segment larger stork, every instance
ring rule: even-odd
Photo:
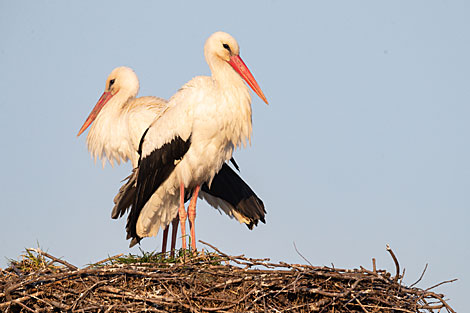
[[[139,242],[142,238],[156,235],[160,228],[164,228],[179,214],[182,236],[182,246],[186,249],[186,235],[185,226],[186,218],[189,217],[192,249],[196,249],[195,232],[196,201],[201,187],[205,182],[210,186],[215,182],[214,178],[226,162],[231,159],[234,148],[247,143],[250,139],[252,129],[251,112],[251,99],[247,83],[264,102],[268,103],[256,81],[240,57],[238,44],[232,36],[223,32],[216,32],[209,37],[204,46],[204,54],[213,76],[197,76],[187,83],[169,100],[168,108],[162,116],[153,122],[143,135],[139,149],[141,156],[138,168],[135,173],[137,190],[135,201],[128,218],[128,237],[132,237],[132,242]],[[186,213],[184,206],[185,189],[194,193]]]
[[[138,149],[142,135],[151,123],[162,115],[168,107],[167,100],[155,97],[142,97],[136,98],[139,88],[139,82],[137,76],[133,70],[127,67],[118,67],[111,72],[106,81],[106,89],[80,130],[78,136],[80,135],[91,125],[87,138],[88,149],[95,158],[100,158],[103,162],[103,166],[107,159],[112,165],[116,162],[131,160],[133,167],[137,167],[139,158]],[[223,211],[228,215],[247,225],[250,230],[260,220],[264,223],[265,210],[262,202],[248,185],[225,163],[220,172],[216,175],[210,188],[206,184],[202,186],[201,197],[205,198],[213,207]],[[135,179],[131,178],[115,199],[116,204],[111,215],[115,219],[122,216],[134,202],[135,194]],[[176,232],[179,221],[175,219],[172,238],[172,251],[175,245]],[[168,229],[166,227],[163,238],[162,249],[165,253]]]

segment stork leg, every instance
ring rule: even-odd
[[[172,224],[172,231],[171,244],[170,257],[174,257],[176,244],[176,240],[178,228],[179,222],[179,214],[177,214],[177,216],[173,219]]]
[[[188,207],[188,214],[190,226],[191,238],[191,247],[192,251],[196,251],[195,227],[196,209],[196,205],[198,194],[200,189],[200,185],[197,185],[195,189],[190,203]]]
[[[169,230],[169,224],[165,229],[163,233],[162,250],[162,254],[165,254],[166,253],[167,243],[168,236]]]
[[[179,218],[181,226],[182,240],[182,247],[185,251],[186,249],[186,232],[185,225],[187,217],[187,214],[184,205],[184,184],[180,182],[180,201],[179,214]]]

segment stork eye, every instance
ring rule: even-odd
[[[110,89],[113,84],[114,84],[115,80],[116,79],[111,79],[109,82],[109,87]]]
[[[225,49],[229,51],[230,54],[231,52],[231,50],[229,45],[225,43],[224,42],[223,46]]]

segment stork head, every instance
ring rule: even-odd
[[[219,31],[211,35],[207,40],[204,47],[204,52],[206,60],[211,68],[212,72],[217,71],[217,70],[221,63],[228,63],[246,82],[259,97],[268,105],[268,102],[255,79],[239,55],[240,50],[237,41],[232,36],[227,33]]]
[[[139,89],[139,82],[136,74],[131,68],[122,66],[114,69],[108,77],[106,81],[105,90],[85,122],[79,131],[77,136],[80,136],[91,124],[96,118],[101,110],[109,100],[119,93],[125,97],[125,101],[130,98],[134,98],[137,94]]]

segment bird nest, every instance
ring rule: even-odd
[[[0,311],[11,312],[140,312],[144,311],[153,312],[364,312],[439,312],[445,309],[449,312],[454,312],[442,295],[429,290],[443,283],[424,290],[413,286],[423,278],[410,286],[403,285],[398,264],[392,250],[388,249],[395,262],[397,274],[393,275],[384,270],[377,270],[373,259],[373,269],[343,269],[332,267],[280,263],[272,263],[267,259],[254,259],[243,256],[230,256],[208,244],[215,252],[190,253],[181,250],[176,258],[169,258],[155,253],[144,253],[140,256],[115,256],[81,269],[38,249],[27,249],[21,261],[12,261],[8,269],[0,269]]]

